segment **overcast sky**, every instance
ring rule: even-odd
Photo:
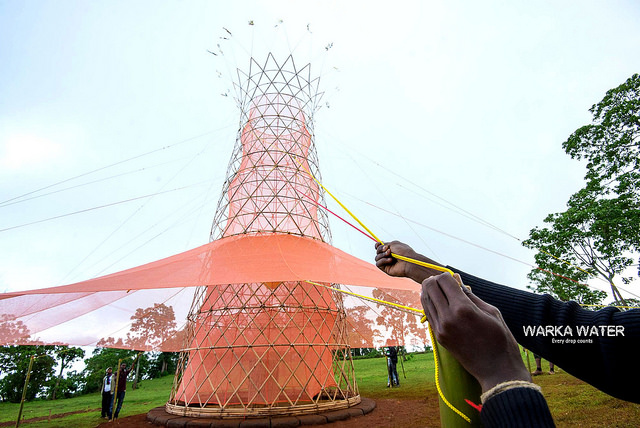
[[[583,184],[584,165],[566,156],[560,146],[575,129],[590,122],[589,107],[640,69],[640,4],[635,1],[575,1],[557,2],[493,1],[338,2],[124,1],[4,1],[0,3],[0,292],[67,284],[149,262],[208,242],[209,232],[240,120],[231,85],[236,67],[247,69],[249,55],[263,61],[270,49],[282,60],[291,51],[299,65],[309,60],[325,94],[315,117],[315,135],[324,184],[384,240],[402,239],[436,260],[505,284],[524,288],[534,255],[518,243],[549,213],[563,210],[567,198]],[[373,243],[332,218],[333,244],[353,255],[373,261]],[[513,236],[472,221],[450,202]],[[135,200],[52,220],[39,221],[129,199]]]

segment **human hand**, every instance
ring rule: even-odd
[[[512,380],[532,381],[530,375],[523,363],[517,343],[504,322],[498,309],[486,303],[476,296],[466,287],[462,286],[447,272],[424,280],[422,284],[421,301],[431,328],[438,342],[448,350],[470,374],[476,378],[485,392],[500,383]]]
[[[439,265],[432,260],[416,252],[408,245],[398,241],[394,241],[383,244],[376,242],[375,246],[376,250],[376,266],[390,276],[406,277],[410,278],[419,283],[430,276],[439,275],[440,271],[411,263],[406,261],[400,260],[391,255],[394,254],[435,265]]]
[[[384,245],[379,242],[375,242],[376,254],[376,266],[390,276],[404,277],[408,276],[407,273],[409,267],[409,263],[392,257],[391,253],[399,254],[408,257],[416,253],[412,248],[405,244],[398,241],[393,241]]]

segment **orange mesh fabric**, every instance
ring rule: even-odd
[[[242,131],[240,138],[242,150],[241,162],[227,190],[228,205],[228,221],[222,236],[265,231],[289,233],[322,239],[318,224],[317,205],[319,198],[319,187],[308,174],[301,173],[301,166],[310,170],[307,158],[311,144],[311,137],[305,125],[304,115],[297,100],[291,96],[279,94],[269,94],[259,98],[249,113],[248,121]]]
[[[282,234],[257,234],[253,235],[238,235],[216,241],[161,260],[109,275],[64,286],[14,292],[0,294],[0,300],[30,295],[46,295],[64,293],[95,293],[101,291],[123,291],[208,285],[220,285],[236,283],[299,281],[309,280],[324,283],[337,283],[404,290],[418,290],[418,284],[406,278],[392,278],[377,269],[373,264],[366,262],[327,244],[314,239]],[[22,304],[22,309],[18,311],[10,310],[11,313],[25,313],[31,308],[43,308],[60,303],[61,296],[51,296],[51,300],[46,303],[40,300],[34,299]],[[72,300],[74,296],[64,296],[63,300]],[[9,309],[11,303],[7,302],[4,309]]]
[[[298,401],[310,401],[326,387],[336,386],[332,368],[332,352],[337,346],[329,345],[337,327],[337,310],[330,291],[326,289],[318,289],[301,282],[282,282],[273,290],[265,284],[258,283],[207,288],[207,295],[194,321],[195,332],[189,353],[189,360],[175,397],[176,402],[228,405],[249,403],[260,404],[287,403],[293,396]]]
[[[350,360],[344,332],[342,297],[327,289],[306,283],[298,270],[305,257],[317,263],[317,254],[305,253],[302,247],[324,240],[316,205],[320,196],[318,186],[306,170],[310,169],[308,157],[312,147],[312,138],[307,129],[302,103],[295,96],[274,92],[254,98],[239,138],[240,160],[237,170],[233,171],[225,194],[227,203],[219,206],[219,211],[226,211],[226,225],[223,229],[222,242],[234,236],[250,237],[251,247],[242,252],[244,271],[251,270],[263,276],[258,280],[228,281],[231,285],[200,290],[204,300],[196,299],[190,315],[189,348],[182,353],[187,364],[178,368],[179,383],[169,402],[183,406],[217,406],[223,409],[227,406],[293,406],[318,400],[328,389],[340,389],[340,400],[357,394],[350,382],[337,383],[334,377],[334,362]],[[264,236],[273,241],[268,258],[253,258],[252,253]],[[325,269],[335,264],[327,260]]]
[[[183,324],[193,291],[182,290],[187,287],[253,283],[273,283],[308,280],[329,284],[345,284],[401,290],[419,290],[419,285],[407,279],[391,278],[372,265],[318,240],[291,235],[273,234],[231,236],[158,261],[102,277],[64,286],[0,294],[0,344],[18,344],[59,342],[74,345],[94,345],[101,339],[111,337],[123,339],[119,347],[128,347],[124,341],[133,321],[132,317],[138,309],[153,307],[154,303],[162,303],[173,308],[179,329]],[[176,351],[175,343],[170,348],[160,345],[149,349]],[[46,332],[57,326],[55,335]],[[148,349],[138,342],[138,349]]]
[[[418,290],[418,285],[407,279],[392,279],[370,264],[349,255],[329,245],[330,235],[326,213],[317,209],[324,199],[310,173],[321,177],[313,139],[312,113],[318,100],[316,81],[305,79],[290,58],[280,65],[270,55],[264,65],[253,62],[247,85],[241,84],[241,125],[212,228],[213,242],[176,255],[120,272],[69,285],[0,295],[0,344],[55,343],[183,352],[169,405],[224,409],[230,406],[246,408],[291,407],[301,404],[348,400],[359,397],[348,343],[369,347],[391,335],[398,342],[406,325],[413,329],[417,323],[405,318],[390,323],[391,311],[363,307],[355,310],[357,335],[347,326],[342,293],[310,284],[306,280],[337,287],[341,284],[399,290]]]

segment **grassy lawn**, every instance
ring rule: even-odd
[[[105,420],[100,418],[101,406],[101,397],[99,393],[93,393],[74,398],[51,401],[47,400],[38,400],[24,403],[23,418],[28,419],[72,412],[78,412],[62,418],[22,424],[21,425],[32,427],[44,426],[49,427],[94,427]],[[142,381],[139,389],[132,391],[129,383],[120,417],[124,417],[146,412],[152,408],[163,405],[169,397],[173,379],[173,376],[166,376],[158,379]],[[0,424],[11,421],[15,424],[19,409],[19,404],[7,403],[0,403]]]
[[[356,377],[361,395],[370,398],[391,398],[398,399],[409,398],[413,399],[422,398],[430,394],[437,394],[434,382],[434,363],[432,354],[414,354],[410,360],[403,363],[398,362],[397,369],[401,387],[397,389],[386,388],[387,380],[387,367],[385,358],[364,359],[354,360]]]
[[[578,427],[583,428],[607,426],[614,427],[636,427],[640,418],[640,405],[630,403],[612,398],[557,368],[558,374],[538,376],[533,380],[540,385],[548,402],[557,425],[563,427]],[[404,377],[402,365],[397,364],[401,387],[392,389],[386,388],[386,362],[385,358],[354,360],[356,375],[361,395],[376,399],[421,399],[429,396],[435,399],[437,395],[433,381],[434,371],[432,354],[415,354],[412,358],[404,363]],[[94,427],[105,420],[100,419],[100,395],[95,393],[75,398],[52,401],[35,401],[25,403],[23,414],[26,419],[73,412],[77,412],[61,418],[28,423],[24,422],[22,426],[37,427]],[[172,375],[160,379],[143,381],[140,388],[134,391],[128,389],[121,415],[124,417],[146,412],[151,408],[163,405],[168,399],[172,383]],[[18,404],[0,403],[0,425],[14,426],[19,408]],[[547,372],[548,367],[544,361],[543,368]]]

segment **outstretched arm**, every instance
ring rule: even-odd
[[[403,277],[409,278],[420,284],[427,278],[441,273],[441,271],[435,270],[394,258],[391,254],[396,254],[435,265],[442,266],[438,263],[414,251],[410,246],[398,241],[393,241],[388,243],[382,244],[377,241],[375,245],[376,251],[376,266],[390,276]]]
[[[617,398],[640,403],[640,389],[635,387],[640,381],[640,371],[625,369],[636,365],[634,355],[629,349],[635,349],[640,333],[640,309],[623,312],[610,306],[599,311],[584,310],[575,302],[563,302],[546,295],[540,295],[498,284],[463,272],[448,265],[449,270],[459,273],[465,285],[470,286],[476,296],[499,310],[504,321],[518,343],[557,365],[574,376]],[[376,244],[376,265],[391,276],[406,276],[418,282],[440,273],[391,258],[391,252],[435,264],[439,264],[416,252],[405,244],[395,241],[384,245]],[[625,371],[625,382],[619,382],[619,376],[622,367]],[[571,334],[564,334],[568,326]]]
[[[546,295],[540,295],[494,283],[468,274],[449,266],[453,270],[460,274],[465,284],[470,286],[476,296],[499,309],[506,324],[518,342],[525,347],[557,365],[574,376],[615,397],[640,404],[640,390],[636,386],[640,381],[640,371],[628,369],[637,365],[636,358],[631,350],[636,348],[640,335],[640,309],[623,312],[611,306],[598,311],[585,310],[575,302],[563,302]],[[624,380],[620,381],[621,369],[624,373]]]

